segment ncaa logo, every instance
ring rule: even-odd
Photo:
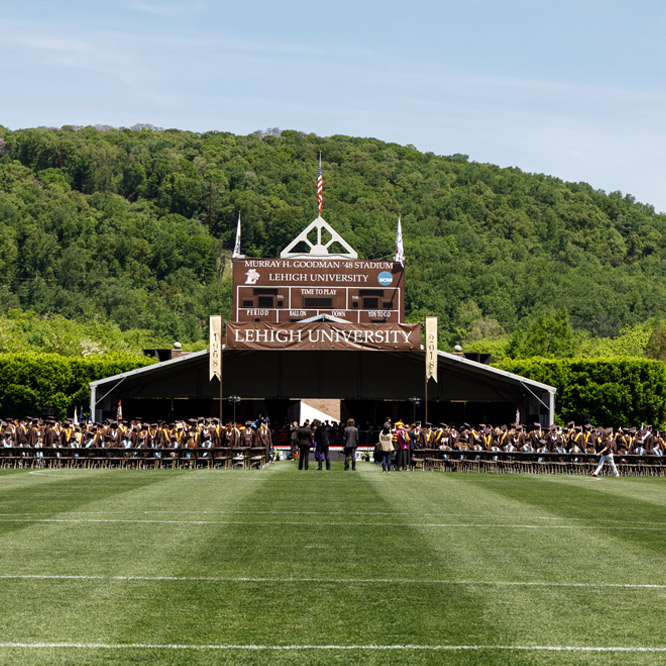
[[[393,281],[393,277],[391,273],[387,271],[384,271],[379,274],[377,279],[380,285],[385,286],[390,286]]]

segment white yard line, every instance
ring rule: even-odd
[[[409,644],[379,645],[374,644],[340,645],[329,644],[313,645],[308,644],[298,645],[216,644],[177,644],[139,643],[121,644],[88,642],[84,643],[70,642],[0,642],[0,649],[24,648],[29,649],[52,649],[56,648],[98,650],[130,650],[159,649],[163,650],[260,651],[348,651],[352,650],[365,651],[498,651],[563,652],[641,653],[666,653],[666,647],[634,646],[579,646],[525,645],[430,645]]]
[[[663,524],[657,523],[655,527],[639,526],[635,524],[627,525],[548,525],[509,523],[430,523],[376,522],[349,520],[341,522],[328,522],[328,526],[360,527],[369,526],[416,528],[464,528],[554,530],[622,530],[661,531],[666,528]],[[253,525],[292,526],[321,528],[317,523],[310,525],[301,521],[271,521],[259,520],[251,521],[184,519],[159,519],[103,518],[34,518],[0,517],[0,523],[55,523],[94,524],[114,523],[143,524],[219,525],[243,525],[248,528]]]
[[[165,576],[131,575],[45,574],[8,574],[0,574],[0,580],[51,580],[62,581],[177,582],[193,583],[200,582],[241,583],[279,583],[283,584],[304,583],[331,584],[366,584],[437,585],[518,587],[543,587],[597,588],[666,590],[666,584],[616,583],[600,582],[596,583],[537,581],[498,581],[413,578],[345,578],[310,577],[256,577],[234,576]]]
[[[101,515],[105,516],[126,515],[226,515],[288,515],[337,516],[411,516],[414,512],[386,511],[350,511],[340,510],[336,511],[300,510],[195,510],[170,509],[146,510],[129,508],[125,510],[106,511],[102,510],[67,510],[62,513],[77,515]],[[553,521],[564,520],[572,522],[583,521],[590,522],[590,517],[581,518],[554,516],[529,516],[510,514],[483,514],[467,513],[423,512],[418,515],[426,517],[436,516],[442,518],[474,518]],[[666,522],[660,521],[643,521],[594,518],[595,522],[601,523],[666,526]],[[54,511],[0,512],[0,517],[31,516],[51,516]]]
[[[247,516],[284,515],[329,516],[411,516],[414,512],[384,511],[344,511],[258,510],[192,510],[170,509],[150,510],[130,509],[119,511],[86,511],[68,510],[61,512],[67,515],[100,516],[155,515],[195,515],[210,516],[243,515]],[[583,518],[552,516],[529,516],[506,514],[483,514],[465,513],[425,512],[419,514],[424,517],[457,518],[532,520],[543,521],[567,521],[571,522],[584,521],[588,522],[593,521],[600,527],[607,525],[628,525],[632,527],[639,525],[656,526],[666,527],[666,522],[658,521],[621,520],[606,518]],[[5,517],[51,516],[54,511],[32,512],[0,512],[0,521]]]

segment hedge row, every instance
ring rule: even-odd
[[[0,418],[10,418],[51,414],[59,420],[72,415],[75,407],[82,406],[87,413],[90,397],[89,382],[145,366],[155,362],[152,358],[126,354],[110,354],[86,357],[65,357],[54,354],[25,353],[21,354],[0,354]]]
[[[522,360],[507,360],[496,365],[502,369],[556,387],[556,413],[558,421],[562,423],[574,421],[578,424],[588,420],[598,426],[616,427],[635,426],[646,422],[663,429],[666,418],[666,366],[663,362],[636,358],[629,358],[601,360],[580,360],[533,358]]]

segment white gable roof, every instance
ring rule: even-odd
[[[335,258],[358,259],[358,254],[320,215],[315,220],[302,231],[280,254],[280,258],[300,258],[304,257],[313,258]],[[328,248],[336,242],[348,251],[345,253],[329,253]],[[294,252],[293,249],[302,242],[309,246],[310,252]],[[313,243],[309,240],[308,236],[314,228],[317,232],[317,242]],[[332,237],[324,244],[322,241],[322,231],[325,231]]]

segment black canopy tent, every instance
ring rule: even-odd
[[[231,396],[241,397],[240,416],[249,409],[259,409],[249,401],[263,401],[263,410],[275,424],[283,420],[290,400],[332,398],[341,399],[357,420],[382,418],[395,412],[403,418],[411,418],[412,410],[418,401],[421,406],[417,417],[422,418],[425,393],[424,352],[296,350],[246,351],[224,349],[223,354],[223,416],[231,419],[232,408],[227,399]],[[544,425],[553,423],[556,388],[444,352],[438,352],[438,382],[430,381],[428,385],[428,412],[430,421],[509,423],[515,421],[517,409],[524,424],[538,421]],[[180,417],[219,416],[219,381],[209,379],[209,351],[205,350],[92,382],[90,407],[96,421],[115,417],[118,403],[122,399],[124,417],[165,418],[170,414]]]

